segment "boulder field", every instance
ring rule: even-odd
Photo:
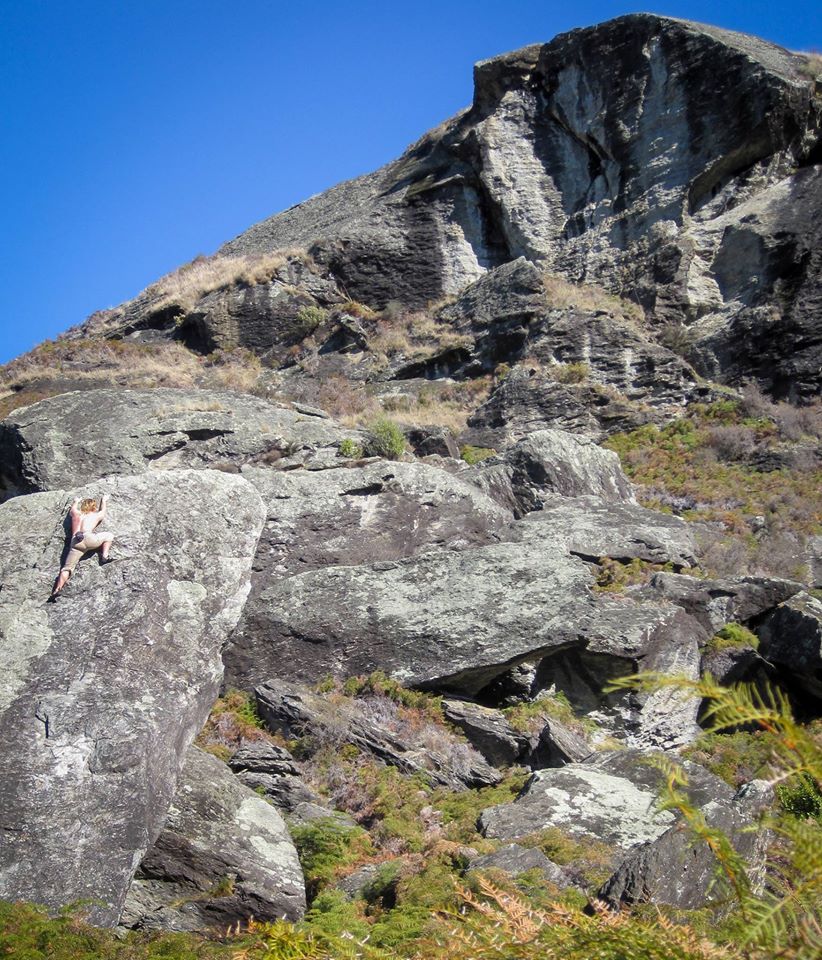
[[[23,405],[16,381],[2,398],[20,403],[0,424],[0,899],[36,901],[54,912],[81,899],[98,926],[194,931],[306,913],[306,879],[292,838],[321,824],[354,833],[379,817],[340,772],[354,762],[360,789],[374,763],[384,776],[461,798],[506,788],[513,767],[526,768],[512,793],[477,810],[482,851],[445,841],[462,870],[538,874],[559,889],[585,884],[572,865],[558,866],[532,840],[546,831],[607,849],[596,895],[610,906],[652,901],[692,910],[710,900],[713,860],[705,844],[690,846],[681,815],[658,804],[660,769],[700,735],[700,700],[669,687],[639,693],[611,683],[641,670],[692,681],[705,677],[775,681],[813,717],[822,691],[822,614],[810,519],[808,583],[795,563],[778,576],[704,576],[702,551],[722,538],[722,522],[695,524],[660,488],[642,504],[606,438],[639,427],[652,432],[693,410],[740,401],[730,387],[765,388],[774,400],[811,405],[820,389],[820,98],[806,58],[748,36],[670,18],[638,13],[476,64],[473,103],[385,166],[269,218],[134,299],[65,333],[59,345],[117,344],[123,356],[173,348],[198,370],[233,359],[253,372],[253,390],[101,385],[84,369],[59,379],[65,392]],[[690,759],[686,796],[707,824],[725,832],[756,877],[761,875],[766,835],[751,828],[772,798],[766,783],[753,780],[737,790]],[[108,494],[113,564],[83,559],[55,604],[46,603],[65,552],[71,500]],[[219,695],[244,702],[249,738],[214,750],[206,735]],[[324,878],[341,897],[358,897],[381,877],[387,846],[343,877]],[[808,423],[796,421],[805,462],[820,462]],[[419,806],[431,837],[445,838],[442,810]],[[403,429],[377,416],[413,410]],[[781,448],[762,471],[782,471]]]
[[[231,769],[190,747],[222,684],[253,691],[266,724],[286,736],[326,736],[342,722],[305,684],[380,671],[405,685],[452,694],[444,715],[477,746],[435,752],[365,713],[346,714],[347,742],[404,772],[459,791],[499,782],[498,764],[522,763],[540,772],[512,808],[485,811],[486,835],[510,840],[549,823],[582,830],[577,804],[588,796],[589,832],[630,853],[635,843],[655,841],[669,824],[650,817],[654,794],[648,769],[622,755],[592,761],[592,746],[554,720],[532,736],[515,732],[493,708],[513,670],[531,668],[530,697],[561,690],[574,707],[633,750],[681,748],[696,736],[697,701],[664,691],[650,695],[602,694],[606,681],[642,668],[697,678],[705,641],[725,619],[754,620],[778,660],[772,624],[786,616],[814,617],[813,602],[797,607],[798,583],[751,578],[713,582],[667,572],[626,596],[597,592],[595,576],[601,558],[661,564],[688,572],[698,552],[685,522],[638,506],[615,458],[591,443],[555,430],[535,433],[491,465],[459,471],[416,461],[348,460],[338,450],[344,431],[336,422],[253,401],[254,423],[280,424],[291,457],[261,463],[256,444],[235,444],[248,405],[229,394],[189,400],[222,409],[194,411],[204,432],[212,418],[231,418],[234,426],[224,445],[180,450],[188,469],[150,456],[151,443],[139,417],[104,475],[89,483],[88,472],[110,429],[89,416],[98,399],[89,391],[45,400],[2,423],[6,446],[26,453],[5,467],[14,489],[39,488],[0,504],[3,537],[0,627],[6,668],[1,688],[4,756],[1,895],[58,905],[89,897],[95,923],[192,930],[245,916],[300,916],[304,906],[298,863],[285,827],[262,793],[286,814],[331,815],[287,756],[232,761]],[[65,510],[74,497],[109,493],[115,562],[100,568],[92,555],[83,560],[56,604],[45,604],[65,546]],[[169,400],[168,394],[125,391],[107,398],[113,418]],[[39,425],[64,423],[68,411],[86,426],[75,434],[76,453],[66,458]],[[595,818],[601,802],[621,824],[619,844]],[[612,810],[619,794],[643,828],[627,833],[628,813]],[[225,895],[213,894],[225,874],[239,878]],[[49,478],[86,485],[52,490]],[[238,473],[214,469],[228,455]]]

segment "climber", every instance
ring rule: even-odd
[[[87,552],[100,549],[99,562],[101,566],[113,561],[109,554],[114,537],[110,532],[93,532],[106,516],[108,495],[104,495],[101,500],[99,511],[95,499],[74,499],[69,513],[70,523],[70,539],[67,555],[48,601],[55,602],[58,595],[72,574],[78,562]]]

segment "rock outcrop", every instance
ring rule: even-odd
[[[393,702],[382,696],[331,703],[307,689],[272,680],[258,687],[255,694],[258,710],[269,729],[290,738],[303,737],[317,745],[339,746],[349,744],[408,774],[419,774],[433,785],[459,790],[494,785],[502,776],[472,748],[443,727],[431,723],[423,730],[410,728]]]
[[[212,927],[223,928],[248,920],[300,919],[305,911],[304,879],[297,854],[280,814],[262,798],[238,782],[222,762],[192,746],[188,751],[177,791],[161,833],[141,863],[127,897],[120,924],[141,929],[200,930]]]
[[[707,843],[695,839],[679,825],[674,825],[655,839],[643,843],[630,852],[599,892],[599,897],[614,908],[639,903],[662,903],[684,910],[702,908],[712,899],[720,901],[726,894],[721,886],[715,891],[718,863]],[[762,884],[765,849],[769,839],[767,832],[756,830],[756,817],[772,800],[772,788],[763,782],[752,781],[729,800],[724,796],[704,805],[703,812],[708,827],[722,832],[745,863],[754,888]]]
[[[469,863],[469,870],[487,871],[492,870],[499,870],[514,876],[518,876],[529,871],[538,871],[551,883],[561,890],[572,886],[572,881],[558,865],[554,863],[538,849],[524,847],[517,844],[508,844],[491,853],[472,858]]]
[[[475,693],[514,663],[575,645],[632,662],[648,656],[680,617],[682,624],[691,619],[672,606],[637,605],[590,594],[591,573],[585,563],[568,555],[563,544],[534,542],[497,544],[458,552],[439,552],[397,561],[323,568],[273,582],[262,589],[225,654],[228,682],[249,689],[275,674],[299,682],[315,682],[329,674],[341,676],[384,670],[404,683]],[[702,634],[693,621],[692,643]]]
[[[793,681],[815,698],[822,698],[822,601],[803,592],[796,594],[767,614],[756,629],[760,642],[760,655],[778,666]]]
[[[525,256],[572,280],[602,283],[614,293],[626,292],[659,322],[693,324],[694,356],[704,371],[736,378],[754,375],[781,395],[812,396],[818,388],[820,339],[813,306],[818,300],[818,217],[819,102],[802,70],[804,58],[750,36],[649,14],[636,14],[570,33],[476,65],[474,105],[412,146],[403,157],[376,172],[341,185],[258,224],[222,248],[224,254],[253,254],[296,244],[311,248],[315,258],[340,278],[352,296],[377,306],[393,299],[416,306],[461,289],[487,270]],[[504,360],[515,354],[536,311],[528,286],[522,290],[523,305],[506,311]]]
[[[246,468],[243,476],[256,486],[267,508],[267,519],[255,562],[255,588],[269,585],[273,580],[328,566],[391,561],[433,550],[457,550],[507,539],[512,515],[466,480],[425,464],[377,461],[365,465],[318,471],[274,471],[263,468]]]
[[[549,827],[558,827],[572,836],[600,840],[626,851],[640,843],[654,840],[675,823],[675,813],[658,807],[660,774],[647,760],[647,756],[637,751],[626,750],[596,756],[585,762],[535,772],[515,802],[489,808],[482,813],[479,823],[483,834],[491,838],[515,839]],[[722,800],[730,802],[734,791],[718,778],[693,764],[685,764],[690,780],[687,790],[692,803],[700,807]]]
[[[543,508],[547,499],[554,495],[566,497],[593,496],[610,503],[634,502],[634,495],[630,483],[622,470],[616,455],[595,445],[590,439],[559,430],[540,430],[534,432],[507,451],[502,458],[483,463],[464,474],[464,478],[474,483],[518,517]]]
[[[64,394],[18,410],[0,424],[0,494],[24,493],[75,486],[113,475],[183,468],[223,467],[238,468],[241,464],[261,458],[281,466],[298,464],[324,457],[333,462],[341,439],[359,437],[359,432],[345,430],[326,417],[313,415],[250,396],[224,392],[160,388],[149,390],[99,390]]]
[[[81,562],[57,604],[45,605],[65,547],[62,517],[71,497],[95,494],[97,490],[54,491],[16,498],[0,505],[0,640],[4,665],[0,688],[0,720],[3,775],[0,785],[0,898],[38,901],[53,908],[81,899],[91,900],[90,915],[98,924],[116,924],[133,872],[159,832],[174,794],[186,750],[208,715],[222,678],[221,648],[238,618],[249,587],[250,566],[263,520],[262,504],[254,488],[239,477],[204,471],[170,471],[144,476],[107,478],[104,488],[111,493],[108,521],[115,532],[114,563],[98,569],[95,557]]]

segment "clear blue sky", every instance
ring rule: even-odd
[[[4,0],[0,4],[0,92],[3,241],[0,253],[0,363],[80,321],[93,310],[117,304],[195,254],[209,253],[254,222],[343,180],[368,171],[393,158],[427,129],[471,102],[473,61],[533,42],[546,41],[559,32],[643,8],[757,34],[795,50],[822,47],[822,4],[817,0],[759,0],[659,2],[653,6],[623,2],[487,0],[398,3],[357,0],[301,4],[260,0]]]

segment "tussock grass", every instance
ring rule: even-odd
[[[28,353],[0,368],[0,419],[16,409],[72,389],[117,387],[134,388],[169,387],[173,388],[229,390],[241,393],[254,393],[258,388],[262,371],[259,359],[248,350],[218,351],[204,358],[175,342],[148,344],[117,340],[67,339],[54,342],[47,341]]]
[[[573,308],[591,311],[603,311],[620,316],[638,324],[644,322],[644,312],[639,305],[611,294],[601,286],[587,283],[575,284],[558,275],[546,271],[543,280],[546,302],[548,309],[560,309]]]
[[[144,290],[136,299],[147,299],[155,311],[172,306],[178,306],[181,313],[189,312],[203,296],[215,291],[238,285],[252,286],[270,281],[291,262],[296,260],[309,267],[313,266],[313,260],[306,251],[298,248],[287,248],[257,255],[229,256],[199,256],[156,281]]]

